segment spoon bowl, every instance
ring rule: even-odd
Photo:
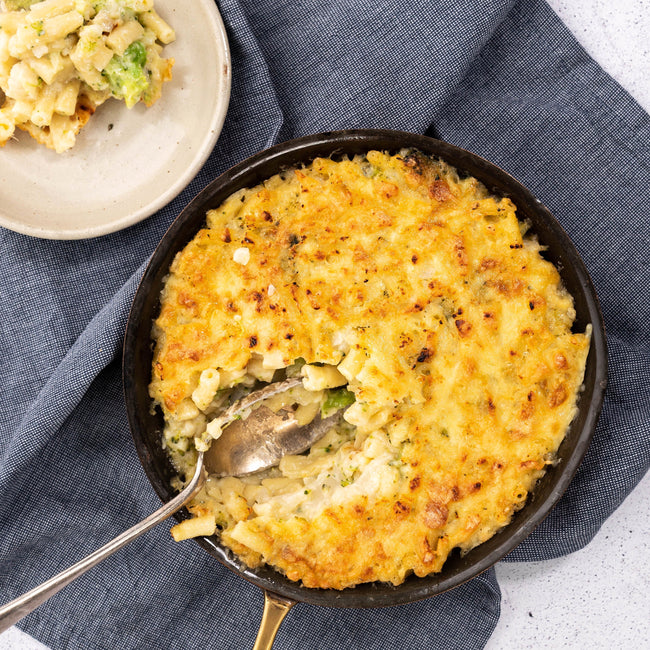
[[[250,408],[268,398],[303,384],[301,377],[293,377],[278,383],[272,383],[237,401],[218,418],[223,425],[221,434],[204,453],[204,462],[207,473],[218,477],[231,476],[243,476],[277,465],[283,456],[290,454],[300,454],[325,435],[341,418],[343,410],[338,411],[333,415],[322,419],[319,414],[307,425],[301,426],[292,404],[288,404],[275,412],[262,404],[247,417],[241,417]]]

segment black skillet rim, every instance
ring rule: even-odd
[[[421,578],[412,576],[399,586],[373,582],[342,591],[304,588],[269,567],[249,569],[229,550],[220,545],[218,537],[199,538],[195,541],[232,571],[263,589],[296,601],[331,607],[374,607],[404,604],[433,596],[458,586],[485,571],[515,548],[541,523],[566,490],[589,446],[602,406],[607,378],[607,351],[603,319],[596,294],[587,270],[571,241],[556,219],[525,187],[504,171],[481,157],[448,143],[421,135],[385,129],[362,129],[315,134],[282,143],[260,152],[236,165],[214,180],[192,200],[171,225],[154,252],[135,294],[125,333],[123,361],[123,381],[128,420],[141,463],[154,489],[164,503],[175,495],[168,482],[173,470],[159,443],[161,418],[152,414],[147,388],[151,365],[150,321],[155,313],[162,281],[174,256],[194,235],[204,223],[206,210],[217,206],[235,190],[254,185],[284,168],[307,162],[318,156],[357,154],[373,149],[397,151],[405,147],[413,148],[446,161],[462,172],[478,178],[492,191],[511,198],[517,206],[519,219],[529,219],[541,243],[547,247],[545,256],[556,264],[566,287],[576,302],[576,329],[583,332],[587,322],[592,324],[592,339],[578,412],[558,453],[560,462],[547,472],[526,504],[506,527],[489,540],[462,557],[457,554],[450,557],[441,573]],[[184,508],[175,515],[179,521],[188,515]]]

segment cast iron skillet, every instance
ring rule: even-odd
[[[579,398],[579,410],[558,453],[560,463],[549,469],[524,507],[502,531],[464,556],[452,554],[440,573],[423,578],[413,576],[398,586],[376,583],[362,585],[342,591],[304,588],[270,568],[248,569],[222,544],[217,536],[196,539],[203,548],[234,572],[265,590],[293,601],[332,607],[371,607],[403,604],[432,596],[457,586],[486,570],[522,542],[545,517],[566,489],[589,445],[601,408],[606,381],[607,363],[604,327],[596,295],[587,271],[571,241],[550,212],[525,188],[501,169],[475,155],[444,142],[420,135],[386,130],[351,130],[313,135],[280,144],[257,154],[237,165],[212,182],[187,206],[173,223],[155,251],[134,298],[125,336],[123,364],[123,378],[128,416],[134,440],[144,469],[157,494],[165,503],[175,495],[170,483],[174,470],[160,444],[163,422],[160,413],[152,413],[148,389],[152,357],[151,325],[159,310],[159,296],[163,280],[174,257],[204,224],[207,210],[215,208],[232,193],[244,187],[253,186],[284,168],[322,157],[362,153],[372,149],[396,151],[404,147],[414,147],[425,153],[441,158],[459,170],[477,178],[496,194],[510,197],[516,205],[519,220],[529,220],[540,241],[546,247],[544,255],[559,268],[565,286],[574,298],[576,313],[575,331],[583,332],[589,322],[594,330],[587,362],[584,389]],[[175,515],[179,521],[189,515],[184,509]]]

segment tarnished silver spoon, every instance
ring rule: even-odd
[[[341,416],[344,411],[339,411],[333,415],[324,419],[318,415],[308,424],[304,426],[299,425],[291,405],[285,406],[275,412],[263,405],[255,408],[256,404],[279,393],[285,392],[302,384],[302,378],[297,377],[271,384],[249,394],[228,407],[218,419],[225,424],[221,434],[204,454],[204,463],[209,474],[219,476],[242,476],[277,465],[283,456],[301,453],[326,434]],[[241,416],[250,409],[254,409],[248,417]]]
[[[9,628],[75,579],[116,551],[163,521],[190,501],[202,486],[207,475],[212,474],[219,476],[240,476],[277,465],[284,455],[300,453],[306,450],[332,427],[340,416],[340,412],[326,419],[316,418],[306,426],[300,426],[289,406],[274,413],[264,406],[255,408],[256,404],[272,396],[298,386],[303,381],[299,376],[267,386],[251,393],[234,403],[219,417],[223,427],[222,435],[211,446],[208,451],[199,453],[195,472],[190,482],[177,496],[148,517],[82,560],[35,588],[0,608],[0,633]],[[250,415],[242,416],[250,410]]]

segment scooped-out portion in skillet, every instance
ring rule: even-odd
[[[304,385],[270,404],[273,409],[291,402],[305,422],[317,414],[346,409],[340,422],[305,454],[283,458],[279,467],[242,478],[210,478],[189,509],[194,516],[171,529],[177,539],[216,533],[251,568],[266,563],[307,587],[341,589],[372,581],[400,584],[411,574],[425,576],[440,571],[453,548],[468,552],[506,526],[549,466],[574,417],[590,342],[590,330],[573,332],[574,303],[526,222],[518,222],[512,200],[492,195],[477,179],[462,176],[444,162],[411,149],[394,154],[378,151],[339,159],[325,158],[277,174],[255,187],[239,190],[207,215],[206,225],[174,259],[166,279],[152,335],[155,342],[150,395],[165,417],[164,445],[178,471],[179,486],[192,475],[197,453],[221,433],[215,419],[231,400],[264,383],[300,373]]]

